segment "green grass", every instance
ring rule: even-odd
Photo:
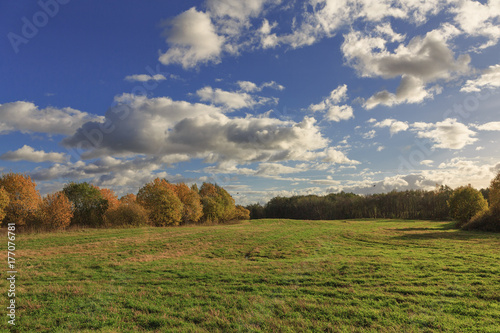
[[[15,328],[16,332],[138,332],[142,331],[181,332],[500,332],[500,235],[450,229],[448,223],[419,221],[379,220],[341,221],[255,220],[232,225],[71,231],[58,233],[17,235],[17,279],[18,320]],[[7,301],[7,281],[2,278],[2,309]],[[8,332],[7,318],[2,311],[1,329]],[[6,264],[6,254],[2,253],[1,260]]]

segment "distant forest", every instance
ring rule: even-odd
[[[470,185],[461,187],[454,190],[447,186],[441,186],[432,191],[417,190],[393,191],[388,193],[368,195],[359,195],[344,192],[327,194],[323,196],[309,195],[286,197],[275,197],[264,205],[258,204],[253,204],[246,207],[250,212],[251,219],[272,218],[327,220],[371,218],[417,219],[430,220],[456,220],[459,227],[478,229],[489,231],[500,231],[500,173],[492,180],[490,188],[478,190],[473,189]]]

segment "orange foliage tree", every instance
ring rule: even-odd
[[[2,222],[6,214],[6,207],[8,206],[10,199],[9,201],[9,196],[6,190],[1,187],[0,188],[0,223]]]
[[[125,204],[136,203],[137,198],[135,194],[130,193],[123,196],[119,199],[120,203],[121,204]]]
[[[142,187],[137,194],[137,202],[143,206],[148,212],[149,218],[152,223],[157,226],[179,225],[182,219],[182,213],[184,208],[182,203],[172,188],[172,185],[163,179],[156,178],[156,179]]]
[[[6,173],[0,179],[0,187],[3,187],[8,194],[9,198],[9,203],[5,210],[5,216],[3,223],[5,224],[13,222],[20,226],[24,226],[33,220],[41,202],[41,198],[39,193],[36,189],[36,184],[32,181],[30,176],[21,174],[11,173]]]
[[[195,223],[199,221],[203,214],[203,209],[200,196],[197,191],[190,189],[185,183],[180,183],[175,186],[175,191],[177,195],[183,204],[184,205],[183,214],[182,218],[184,223],[190,222]]]
[[[240,205],[236,205],[234,215],[234,219],[239,220],[249,220],[250,218],[250,211],[242,206]]]
[[[70,200],[66,196],[63,192],[58,192],[54,194],[49,194],[43,198],[39,211],[39,221],[42,226],[48,229],[54,229],[54,230],[66,228],[70,223],[73,216],[72,208]]]
[[[108,210],[113,210],[117,208],[120,204],[120,203],[117,196],[114,191],[106,188],[102,188],[102,189],[94,185],[94,187],[95,187],[100,191],[102,198],[108,201]]]

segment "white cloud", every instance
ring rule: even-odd
[[[265,82],[263,83],[259,86],[256,84],[252,82],[248,81],[238,81],[237,83],[242,91],[247,92],[259,92],[263,90],[265,88],[269,88],[281,91],[285,89],[285,87],[284,86],[279,84],[274,81]]]
[[[339,86],[331,92],[329,96],[319,103],[317,104],[311,104],[308,109],[314,112],[326,112],[325,117],[326,119],[337,122],[350,119],[354,117],[352,107],[348,105],[339,105],[337,104],[343,101],[347,98],[347,85],[344,84]]]
[[[480,125],[475,125],[474,127],[479,130],[486,131],[500,131],[500,122],[490,122]]]
[[[169,49],[159,57],[159,61],[165,65],[177,63],[182,65],[184,69],[195,67],[198,63],[219,62],[224,42],[224,38],[218,35],[209,15],[203,12],[199,12],[193,7],[167,22],[167,28],[165,32]]]
[[[391,136],[397,133],[402,131],[406,131],[409,127],[408,123],[406,122],[398,121],[394,119],[389,119],[384,120],[380,122],[377,122],[372,126],[381,128],[388,127],[390,128],[390,132]]]
[[[41,109],[33,103],[27,102],[20,101],[10,103],[0,104],[0,134],[6,134],[13,131],[20,131],[24,133],[46,133],[52,135],[58,134],[71,135],[86,122],[93,121],[99,123],[104,122],[104,117],[93,115],[70,108],[65,108],[59,109],[52,107]]]
[[[439,80],[450,80],[454,74],[468,72],[470,59],[469,55],[461,55],[456,58],[447,43],[447,38],[457,32],[446,26],[440,29],[431,31],[423,37],[414,37],[407,45],[399,44],[392,53],[387,49],[387,40],[379,36],[368,36],[359,32],[353,31],[344,36],[345,40],[341,47],[348,64],[355,68],[362,77],[375,77],[390,78],[401,77],[401,82],[395,93],[391,93],[385,90],[377,93],[369,98],[364,105],[366,109],[371,109],[380,104],[391,106],[403,103],[418,103],[433,96],[441,90],[438,85],[431,88],[425,88],[429,83]]]
[[[376,131],[374,130],[370,130],[369,132],[362,134],[362,137],[365,139],[371,140],[372,139],[376,136]]]
[[[471,36],[480,36],[488,38],[488,41],[478,48],[482,49],[496,44],[500,38],[500,27],[498,23],[500,19],[500,3],[496,0],[489,0],[483,4],[479,1],[466,0],[462,0],[457,3],[456,7],[452,8],[452,12],[456,14],[454,19],[457,25],[467,34]]]
[[[207,86],[197,91],[197,95],[200,97],[201,101],[209,102],[216,105],[220,105],[232,110],[244,108],[252,108],[258,104],[263,104],[270,101],[269,99],[260,98],[260,101],[257,101],[254,97],[247,93],[241,92],[232,92],[224,91],[220,89],[214,89],[209,86]]]
[[[147,74],[137,74],[135,75],[130,75],[125,77],[125,80],[131,82],[136,82],[159,81],[166,80],[165,76],[161,74],[156,74],[152,76]]]
[[[66,154],[53,152],[48,153],[42,150],[38,151],[28,145],[24,145],[23,147],[15,151],[9,151],[1,155],[0,154],[0,159],[5,160],[14,161],[18,161],[43,162],[62,162],[66,161],[68,157]]]
[[[84,124],[74,136],[64,139],[62,144],[72,148],[84,147],[82,158],[93,158],[112,155],[127,155],[142,154],[158,156],[170,156],[174,154],[185,154],[193,158],[203,158],[208,163],[217,163],[225,161],[234,161],[238,163],[257,162],[273,162],[293,160],[307,161],[325,157],[325,153],[319,151],[327,148],[328,140],[323,137],[314,118],[306,117],[300,122],[284,121],[266,116],[255,117],[249,116],[242,118],[226,116],[220,108],[202,104],[193,104],[182,101],[174,101],[166,97],[152,98],[124,95],[117,98],[117,105],[109,109],[106,115],[107,120],[114,125],[114,131],[101,135],[97,145],[90,142],[86,145],[81,143],[89,140],[87,133],[95,133],[98,129],[98,124],[91,122]]]
[[[474,80],[467,80],[466,84],[461,89],[461,91],[468,92],[480,92],[484,88],[495,89],[500,87],[500,64],[491,66],[485,70],[481,76]]]
[[[333,148],[328,148],[325,152],[325,157],[322,161],[324,162],[338,164],[349,164],[353,165],[362,164],[358,161],[354,160],[350,160],[343,152],[336,150]]]
[[[443,121],[435,123],[429,123],[419,122],[412,124],[412,130],[416,132],[419,138],[427,138],[434,142],[433,148],[452,149],[460,149],[477,141],[478,139],[473,137],[476,133],[463,124],[459,122],[455,119],[448,118]]]
[[[432,166],[434,162],[435,161],[429,160],[423,160],[419,163],[422,165],[427,166]]]

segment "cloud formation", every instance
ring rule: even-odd
[[[472,144],[479,139],[473,137],[477,133],[467,128],[469,127],[459,122],[455,119],[448,118],[441,122],[433,123],[417,122],[412,124],[412,130],[416,132],[419,138],[426,138],[434,142],[433,148],[450,149],[461,149],[468,145]]]
[[[339,122],[342,120],[348,120],[354,118],[353,111],[352,107],[346,104],[342,105],[337,105],[341,102],[347,100],[347,85],[344,84],[339,86],[331,92],[329,96],[319,103],[317,104],[311,104],[308,109],[313,112],[325,112],[325,119],[332,121]]]
[[[100,123],[104,121],[104,117],[94,115],[67,107],[61,109],[50,107],[42,109],[30,102],[19,101],[10,103],[0,104],[0,134],[7,134],[14,131],[19,131],[23,133],[45,133],[51,135],[61,134],[66,135],[71,135],[84,124],[90,121]]]
[[[477,79],[467,80],[466,84],[461,88],[461,91],[466,92],[479,92],[485,88],[493,89],[500,88],[500,64],[491,66],[483,72]]]
[[[17,150],[13,151],[9,151],[1,155],[0,154],[0,159],[4,160],[15,161],[27,161],[40,163],[41,162],[58,162],[60,163],[65,161],[69,158],[66,154],[53,152],[48,153],[42,150],[38,151],[28,145],[24,145],[23,147]]]
[[[211,20],[210,16],[206,13],[198,11],[193,7],[165,23],[167,27],[165,31],[166,39],[169,49],[164,53],[160,54],[159,61],[163,64],[180,64],[184,69],[193,68],[199,63],[207,63],[209,62],[218,63],[220,60],[224,38],[217,34]]]
[[[166,80],[165,76],[161,74],[150,75],[146,74],[137,74],[135,75],[130,75],[125,77],[125,80],[131,82],[142,82],[155,81],[159,81]]]
[[[406,131],[409,127],[408,123],[406,122],[398,121],[394,119],[389,118],[379,122],[377,122],[372,126],[381,128],[388,127],[390,128],[390,132],[391,136],[397,133],[402,131]]]

